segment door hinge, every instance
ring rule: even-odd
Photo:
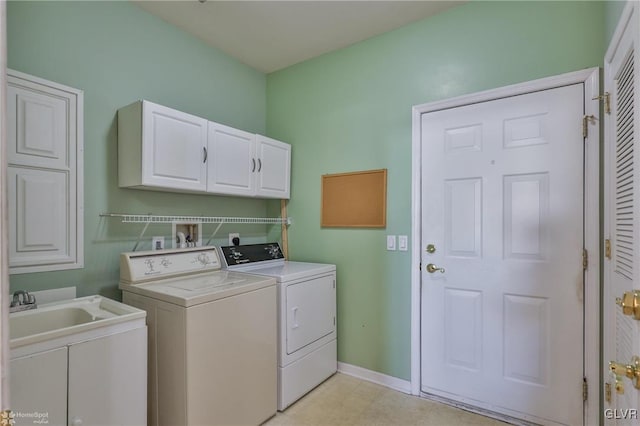
[[[586,377],[584,377],[583,380],[583,401],[585,401],[586,402],[588,398],[588,383]]]
[[[583,138],[587,139],[588,135],[588,128],[589,122],[593,120],[595,121],[596,117],[593,115],[586,115],[584,116],[583,117],[583,129],[582,127]]]
[[[611,388],[611,384],[607,382],[606,384],[605,382],[605,400],[607,403],[611,403],[612,397]]]
[[[605,239],[605,256],[607,259],[611,259],[611,243],[610,239]]]
[[[604,109],[605,113],[609,114],[611,113],[610,100],[610,93],[606,92],[602,95],[597,96],[591,99],[593,100],[597,100],[604,101]]]
[[[333,283],[333,287],[335,290],[336,286],[336,281],[334,278]]]
[[[333,322],[334,327],[336,324],[336,318],[334,315]]]
[[[583,270],[587,270],[588,266],[588,251],[585,249],[583,249]]]

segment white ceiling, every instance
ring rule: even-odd
[[[144,1],[133,1],[142,9],[192,34],[240,61],[262,72],[269,73],[391,30],[438,13],[460,4],[465,1],[340,1],[330,0],[318,1],[310,0],[288,1],[226,1],[210,0],[203,3],[197,0],[165,1]]]

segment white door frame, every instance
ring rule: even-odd
[[[599,100],[592,100],[599,95],[599,67],[579,71],[508,86],[453,98],[414,106],[412,112],[412,225],[411,302],[411,394],[420,396],[420,369],[421,357],[420,346],[421,332],[420,327],[421,305],[420,294],[421,282],[420,263],[422,258],[421,237],[421,161],[422,157],[421,142],[421,116],[426,113],[509,97],[574,84],[584,83],[585,115],[596,117],[588,121],[588,135],[585,142],[585,174],[584,207],[585,211],[584,226],[585,231],[584,240],[585,247],[588,252],[588,267],[585,274],[584,315],[585,338],[584,359],[585,376],[590,386],[584,413],[584,424],[597,424],[599,420],[600,359],[600,293],[599,270],[600,251],[599,210],[600,191],[599,186],[600,128]]]

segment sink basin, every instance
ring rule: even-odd
[[[9,316],[10,345],[12,349],[18,347],[57,339],[58,344],[72,343],[74,336],[78,338],[87,338],[86,333],[99,328],[108,327],[124,322],[142,318],[143,322],[147,313],[136,308],[99,296],[89,296],[60,302],[40,305],[35,309],[12,313]]]

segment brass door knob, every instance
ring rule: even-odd
[[[634,356],[629,364],[624,364],[612,361],[609,362],[609,367],[611,372],[617,376],[624,376],[630,379],[636,389],[640,389],[640,357]],[[617,386],[618,380],[616,380],[616,388]],[[622,387],[622,391],[624,391],[624,387]]]
[[[441,273],[442,273],[446,272],[444,268],[440,268],[435,265],[431,263],[430,263],[426,265],[426,268],[427,272],[432,273],[434,273],[438,271]]]
[[[616,304],[621,307],[624,315],[632,316],[635,320],[640,320],[640,291],[636,290],[632,290],[634,291],[625,292],[622,298],[616,298]]]

